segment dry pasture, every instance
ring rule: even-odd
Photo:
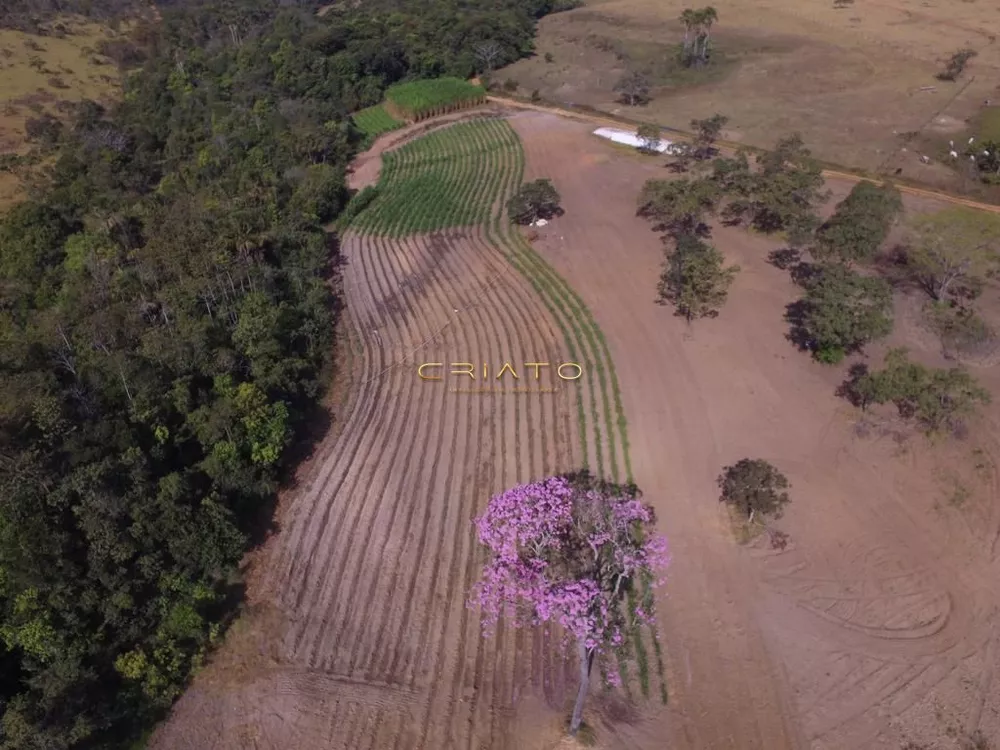
[[[830,0],[724,0],[715,4],[720,18],[712,31],[718,61],[716,69],[693,75],[668,64],[684,34],[677,17],[684,8],[698,6],[685,0],[587,0],[585,7],[541,19],[535,55],[496,73],[496,80],[515,79],[523,96],[537,89],[544,99],[560,104],[582,105],[686,130],[691,120],[721,113],[731,118],[726,138],[768,148],[778,137],[797,131],[820,158],[846,166],[873,170],[881,166],[937,188],[979,190],[937,159],[948,157],[941,144],[965,131],[986,99],[999,100],[1000,45],[995,43],[1000,11],[995,5],[972,1],[918,0],[858,0],[840,9]],[[647,106],[627,107],[618,102],[612,87],[628,67],[653,70],[653,99]],[[935,80],[944,60],[963,47],[979,52],[956,83]],[[935,160],[929,165],[922,164],[917,155],[926,149]],[[908,145],[901,135],[919,131],[923,137]],[[932,91],[920,92],[922,86],[937,87]]]
[[[64,116],[59,104],[87,99],[106,102],[113,100],[119,93],[119,74],[116,66],[96,52],[101,40],[115,38],[123,34],[94,23],[68,17],[57,22],[65,31],[63,36],[49,35],[42,36],[9,29],[0,29],[0,154],[25,153],[29,147],[25,140],[25,122],[46,112],[56,117]],[[19,198],[19,178],[8,172],[0,172],[0,209]]]

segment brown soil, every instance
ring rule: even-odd
[[[608,340],[627,414],[633,471],[672,543],[673,563],[657,607],[670,695],[668,706],[595,695],[585,717],[596,727],[598,748],[897,750],[909,739],[948,749],[976,730],[1000,737],[1000,684],[995,680],[1000,632],[1000,503],[997,470],[1000,411],[993,406],[964,438],[931,442],[889,419],[860,416],[833,395],[846,370],[816,365],[785,340],[784,306],[799,295],[787,274],[765,263],[772,240],[717,226],[713,242],[742,269],[720,317],[689,326],[653,301],[663,245],[633,208],[644,179],[665,176],[660,160],[623,152],[589,134],[593,126],[529,111],[511,118],[527,154],[525,178],[551,177],[567,213],[537,231],[533,244],[587,302]],[[348,236],[344,243],[355,386],[331,436],[310,461],[252,575],[251,607],[151,741],[152,748],[497,748],[546,750],[564,747],[560,723],[574,694],[574,670],[548,632],[504,631],[486,640],[464,598],[481,565],[469,522],[494,490],[580,464],[574,394],[450,394],[448,382],[420,382],[415,371],[419,362],[495,362],[543,354],[553,361],[568,354],[558,329],[530,287],[476,229],[398,240]],[[785,551],[735,543],[714,482],[722,466],[746,456],[767,458],[790,477],[793,501],[779,525],[792,539]],[[922,361],[943,365],[935,341],[906,319],[904,298],[892,344],[908,344]],[[977,367],[984,384],[1000,395],[1000,373]],[[911,211],[932,207],[926,199],[906,198]],[[835,201],[850,187],[832,183]]]
[[[645,178],[665,175],[657,160],[618,159],[616,149],[588,135],[589,127],[544,114],[526,113],[512,120],[527,149],[527,178],[550,177],[561,191],[566,215],[542,230],[535,244],[591,306],[611,347],[627,413],[635,479],[656,507],[662,528],[672,541],[674,561],[659,615],[672,680],[670,710],[649,710],[645,721],[623,733],[631,747],[712,748],[897,748],[910,738],[952,747],[956,737],[980,729],[988,736],[1000,735],[1000,687],[993,680],[997,659],[999,499],[996,494],[997,408],[993,408],[965,441],[934,445],[893,425],[872,425],[870,438],[858,438],[857,415],[833,394],[845,370],[815,364],[785,341],[784,306],[799,295],[787,276],[764,261],[774,242],[733,229],[715,228],[714,243],[742,269],[720,318],[689,326],[653,301],[663,246],[645,222],[634,215],[634,199]],[[793,484],[793,502],[781,524],[793,542],[784,552],[734,546],[713,483],[722,466],[746,456],[767,458],[786,472]],[[936,352],[902,332],[892,344],[910,344],[922,359],[942,364]],[[1000,379],[988,369],[976,372],[997,393]]]

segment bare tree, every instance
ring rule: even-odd
[[[625,74],[614,87],[614,91],[620,94],[621,100],[630,106],[635,106],[643,104],[649,101],[649,94],[650,86],[647,78],[644,74],[634,71]]]
[[[474,53],[477,59],[480,63],[484,72],[488,74],[492,73],[494,66],[503,54],[503,49],[500,44],[494,41],[486,41],[475,44]]]

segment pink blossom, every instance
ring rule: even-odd
[[[638,605],[629,613],[626,594],[638,579],[648,580],[670,562],[665,538],[650,533],[654,517],[651,508],[619,488],[594,489],[558,476],[515,487],[492,497],[485,512],[475,520],[478,539],[488,550],[489,558],[469,603],[480,605],[488,629],[503,615],[521,613],[514,624],[556,622],[590,651],[610,650],[623,644],[623,631],[631,622],[651,620],[652,614]]]

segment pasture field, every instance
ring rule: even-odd
[[[521,481],[580,466],[642,488],[671,544],[673,562],[656,605],[657,632],[637,632],[621,690],[595,690],[585,716],[604,749],[779,750],[952,747],[963,738],[1000,736],[1000,684],[997,680],[1000,553],[1000,406],[990,406],[962,440],[928,441],[896,424],[867,422],[834,394],[847,369],[818,365],[787,342],[784,311],[800,290],[765,259],[777,240],[715,225],[712,242],[741,269],[719,318],[690,326],[654,301],[663,243],[634,209],[644,180],[669,175],[658,158],[636,158],[591,135],[591,126],[535,111],[412,132],[383,153],[378,196],[343,233],[351,387],[335,416],[335,427],[283,502],[279,533],[259,552],[250,576],[250,611],[150,743],[155,748],[481,748],[549,750],[558,746],[575,688],[575,666],[551,630],[503,630],[486,639],[465,598],[483,562],[470,523],[492,493]],[[779,524],[792,540],[784,550],[735,543],[714,481],[722,466],[747,456],[762,456],[781,468],[792,482],[792,502]],[[516,362],[545,353],[548,361],[580,361],[586,376],[554,393],[469,393],[415,376],[419,362]],[[508,225],[503,202],[523,180],[552,178],[566,213],[529,236]],[[936,340],[918,325],[908,294],[899,295],[891,346],[907,345],[922,362],[944,365]],[[413,186],[420,175],[457,187],[447,199],[432,200]],[[993,393],[1000,393],[1000,374],[983,364],[974,373]],[[910,213],[939,208],[925,199],[905,198]],[[851,186],[831,181],[830,210]],[[877,362],[886,346],[872,346],[868,356]]]
[[[24,153],[28,148],[25,138],[25,125],[28,119],[47,113],[60,118],[64,113],[63,104],[84,99],[108,102],[118,95],[121,79],[114,64],[97,52],[101,41],[117,38],[118,34],[98,24],[67,18],[60,23],[64,31],[62,36],[51,35],[41,36],[0,28],[0,154]],[[19,180],[16,174],[0,171],[0,210],[19,196]]]
[[[968,184],[947,160],[947,140],[962,136],[986,99],[999,100],[1000,45],[994,42],[1000,18],[997,7],[980,3],[937,0],[859,0],[836,8],[831,0],[731,0],[715,4],[720,18],[711,31],[717,62],[704,71],[685,71],[673,62],[684,29],[676,18],[688,4],[679,0],[588,0],[584,7],[546,17],[540,21],[535,55],[497,72],[497,79],[515,78],[522,93],[537,89],[543,98],[558,104],[582,105],[686,130],[691,120],[720,113],[731,117],[725,138],[768,148],[781,136],[799,130],[817,157],[845,166],[873,170],[880,168],[938,188],[986,193],[978,184]],[[653,86],[651,103],[632,108],[617,102],[613,87],[624,71],[635,68],[649,71]],[[936,80],[945,60],[961,47],[977,50],[964,75],[955,83]],[[930,165],[918,160],[921,152],[933,157]]]

